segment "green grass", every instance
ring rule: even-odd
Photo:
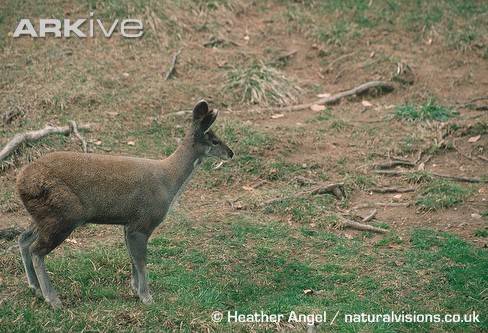
[[[319,195],[317,196],[285,199],[274,203],[265,207],[264,211],[268,213],[289,217],[292,221],[303,224],[318,223],[322,223],[331,209],[332,209],[336,199],[331,195]]]
[[[416,201],[416,205],[425,210],[436,210],[451,207],[461,203],[471,194],[471,190],[455,183],[451,181],[443,180],[433,180],[425,185],[424,185]]]
[[[229,71],[227,75],[227,80],[224,86],[224,90],[241,99],[238,102],[248,104],[277,105],[287,105],[296,103],[301,90],[295,83],[278,70],[259,61],[255,61],[250,64],[237,67]]]
[[[449,119],[458,115],[459,113],[447,107],[445,107],[439,104],[433,99],[429,99],[427,102],[419,106],[411,104],[405,104],[398,106],[395,110],[395,117],[402,120],[413,121],[424,121],[428,120],[445,121],[449,120]]]
[[[481,237],[485,238],[488,237],[488,229],[477,229],[476,231],[475,229],[474,235],[477,237]]]
[[[485,250],[474,247],[454,236],[429,230],[415,230],[406,244],[394,238],[372,249],[360,240],[343,238],[318,229],[293,229],[283,224],[266,218],[263,223],[244,217],[234,217],[218,223],[194,224],[185,219],[165,226],[163,235],[151,239],[148,256],[150,284],[156,303],[145,307],[129,292],[130,266],[128,256],[123,245],[100,246],[91,250],[64,250],[47,259],[48,269],[66,307],[66,311],[53,311],[44,303],[33,296],[27,289],[20,260],[16,253],[1,257],[2,268],[8,288],[5,292],[16,297],[7,297],[0,308],[0,326],[3,331],[13,332],[102,330],[127,332],[152,330],[185,332],[207,330],[213,331],[264,332],[268,326],[263,324],[212,323],[210,316],[213,311],[236,311],[247,314],[256,311],[288,314],[291,310],[303,313],[340,312],[336,322],[331,328],[335,331],[373,331],[377,332],[410,331],[419,332],[461,330],[465,332],[476,332],[488,328],[483,302],[480,298],[488,286],[488,258]],[[477,324],[421,324],[403,323],[352,324],[344,322],[344,313],[386,313],[403,311],[413,313],[468,313],[474,310],[482,313],[482,322]],[[297,330],[305,330],[304,324],[290,324]],[[400,244],[401,248],[385,246],[391,242]],[[312,295],[303,294],[305,289],[315,290]]]

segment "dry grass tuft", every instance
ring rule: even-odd
[[[240,103],[267,105],[288,105],[297,103],[302,90],[291,80],[285,76],[282,72],[259,61],[255,61],[250,66],[235,68],[228,73],[228,78],[224,88],[228,91],[234,94]]]

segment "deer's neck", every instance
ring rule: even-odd
[[[184,189],[186,185],[191,178],[194,171],[201,162],[203,157],[193,147],[191,142],[185,138],[184,143],[177,148],[176,151],[165,160],[171,168],[169,183],[171,192],[174,197],[172,201],[176,200]]]

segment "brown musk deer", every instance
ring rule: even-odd
[[[209,109],[207,102],[201,100],[194,108],[192,114],[192,123],[182,142],[173,154],[162,160],[155,160],[140,158],[66,152],[56,152],[45,155],[24,168],[17,177],[17,189],[23,203],[32,218],[32,224],[19,238],[20,250],[29,285],[38,295],[42,294],[45,300],[54,308],[60,308],[62,304],[47,274],[44,261],[45,256],[65,240],[76,227],[89,223],[123,225],[125,240],[132,264],[132,272],[131,285],[143,303],[148,304],[152,302],[146,278],[146,256],[148,239],[155,228],[163,221],[171,206],[181,192],[197,166],[205,157],[212,156],[228,160],[234,156],[232,150],[216,136],[210,128],[216,119],[218,113]]]

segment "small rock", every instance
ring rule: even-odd
[[[468,140],[469,143],[474,143],[478,141],[480,139],[481,135],[476,135],[478,136],[470,137]]]

